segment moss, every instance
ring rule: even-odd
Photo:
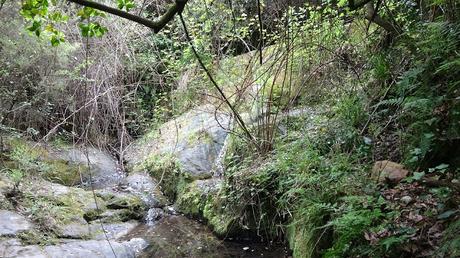
[[[213,142],[213,138],[211,134],[207,131],[205,129],[201,129],[201,130],[189,135],[187,140],[188,144],[192,145],[196,145],[199,143],[203,143],[210,144]]]
[[[181,212],[187,215],[205,220],[214,232],[216,234],[222,237],[226,236],[234,231],[235,217],[232,212],[225,209],[220,201],[221,199],[221,193],[217,188],[210,191],[198,185],[198,181],[193,182],[185,185],[179,193],[177,198],[176,205]]]
[[[187,184],[181,188],[179,192],[177,197],[176,204],[180,211],[187,215],[195,217],[202,216],[203,211],[207,201],[207,197],[201,190],[197,185],[197,181]]]
[[[301,257],[305,258],[314,257],[321,257],[321,250],[323,250],[330,246],[333,241],[330,234],[331,232],[330,227],[324,226],[329,216],[329,212],[325,209],[324,209],[322,204],[314,203],[309,201],[305,201],[298,206],[294,212],[293,216],[287,226],[287,238],[289,246],[293,253],[293,257]]]
[[[138,196],[130,195],[119,196],[113,195],[114,196],[107,201],[107,207],[111,209],[115,209],[122,210],[117,215],[120,221],[126,221],[132,219],[139,219],[143,218],[144,214],[147,209],[147,207],[145,204]]]
[[[170,154],[166,154],[162,155],[154,154],[149,157],[141,164],[134,167],[134,171],[139,171],[144,170],[148,171],[150,175],[158,181],[163,193],[169,200],[174,201],[178,192],[179,192],[181,187],[183,187],[186,183],[191,181],[186,174],[182,173],[178,162],[174,156]]]
[[[203,212],[203,216],[215,234],[221,237],[224,237],[230,234],[233,234],[238,230],[234,227],[236,219],[232,213],[216,205],[216,200],[212,199],[207,202],[204,208]]]
[[[57,244],[58,243],[58,239],[53,234],[49,234],[37,231],[38,230],[31,230],[29,231],[22,232],[17,235],[17,236],[21,241],[23,245],[41,245],[41,246]]]
[[[44,148],[35,144],[33,145],[19,139],[13,139],[9,141],[10,149],[8,157],[9,158],[4,165],[10,169],[18,169],[29,175],[38,175],[50,181],[68,186],[73,186],[79,184],[82,178],[84,179],[88,177],[89,171],[86,165],[71,163],[65,160],[52,158],[49,152]]]
[[[48,160],[44,162],[50,167],[45,171],[43,173],[43,177],[48,180],[52,182],[59,183],[68,186],[74,186],[80,183],[82,178],[87,178],[88,174],[88,170],[87,166],[79,164],[73,164],[68,162],[64,160]]]
[[[306,258],[313,257],[313,249],[311,243],[313,236],[311,228],[307,225],[299,224],[290,224],[287,228],[287,236],[289,247],[293,253],[293,257],[301,257]]]
[[[24,195],[20,203],[21,208],[30,216],[42,231],[52,234],[58,230],[59,226],[65,225],[71,223],[77,219],[96,217],[101,213],[105,211],[106,207],[105,202],[100,198],[96,197],[97,208],[92,193],[76,188],[63,194],[53,194],[51,190],[50,193],[43,193],[36,189],[30,186],[30,184],[40,184],[40,181],[33,181],[23,186],[24,190]]]

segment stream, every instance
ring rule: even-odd
[[[249,239],[242,239],[236,240],[229,238],[223,240],[216,237],[204,223],[187,217],[179,213],[173,206],[159,205],[157,199],[163,199],[162,193],[156,189],[156,182],[148,176],[141,174],[129,175],[119,167],[114,159],[104,152],[90,148],[86,157],[83,152],[74,149],[59,152],[59,157],[74,162],[83,162],[87,157],[93,167],[93,177],[92,186],[87,182],[82,187],[88,190],[92,187],[99,191],[119,191],[137,193],[141,193],[146,203],[150,203],[151,207],[146,213],[142,222],[117,240],[122,241],[129,241],[133,239],[143,239],[146,243],[143,249],[137,252],[136,257],[146,258],[151,257],[230,257],[264,257],[277,258],[288,257],[284,246],[270,246],[265,243],[256,242]]]
[[[209,189],[216,189],[222,180],[223,160],[228,142],[228,129],[231,122],[227,115],[218,113],[211,106],[203,106],[190,111],[175,119],[162,125],[155,134],[137,140],[126,152],[125,159],[129,172],[122,169],[117,160],[106,151],[91,147],[75,146],[40,146],[43,161],[60,164],[64,172],[77,165],[90,168],[91,174],[80,174],[76,181],[77,185],[40,178],[31,178],[29,183],[23,183],[21,190],[29,197],[31,202],[24,202],[23,212],[7,205],[0,209],[0,257],[43,258],[86,258],[183,257],[270,257],[275,258],[290,257],[285,246],[259,242],[241,237],[237,239],[229,238],[219,239],[204,222],[181,214],[179,210],[181,204],[169,202],[164,196],[160,186],[150,173],[149,168],[132,169],[148,160],[161,161],[162,157],[174,155],[176,161],[180,166],[180,172],[192,181],[186,183],[199,189],[198,195],[212,194]],[[45,221],[52,229],[55,235],[53,241],[47,241],[39,236],[47,233],[40,228],[40,221],[29,212],[37,209],[36,200],[46,201],[43,207],[55,207],[61,211],[60,215],[66,217],[65,221],[56,221],[58,214],[43,213],[51,219]],[[0,202],[6,203],[11,181],[0,175]],[[180,181],[168,174],[163,181],[177,186]],[[198,205],[186,199],[185,204]],[[226,223],[219,219],[213,223]],[[221,126],[227,124],[227,130]]]

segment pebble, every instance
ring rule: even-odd
[[[408,196],[403,196],[401,199],[401,201],[407,205],[408,204],[412,201],[412,197]]]

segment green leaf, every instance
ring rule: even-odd
[[[414,172],[413,179],[418,181],[418,180],[422,179],[425,175],[425,172]]]
[[[437,219],[447,219],[458,212],[457,210],[449,210],[437,216]]]

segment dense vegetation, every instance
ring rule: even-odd
[[[223,170],[217,173],[223,185],[210,196],[201,194],[191,179],[181,174],[181,169],[173,157],[152,156],[141,163],[162,185],[164,193],[187,215],[202,218],[222,237],[250,236],[254,239],[288,245],[294,257],[458,257],[460,252],[460,4],[454,0],[406,1],[383,0],[371,1],[259,1],[177,1],[171,6],[186,6],[163,26],[152,31],[137,24],[92,8],[44,0],[0,1],[0,156],[0,170],[15,182],[15,191],[20,191],[20,181],[32,174],[68,182],[72,169],[67,169],[58,175],[48,167],[60,164],[41,161],[39,153],[27,150],[12,137],[28,141],[48,141],[57,144],[88,144],[106,148],[122,161],[129,144],[140,137],[144,141],[163,133],[159,129],[163,123],[173,120],[195,107],[206,104],[231,116],[233,121],[223,154]],[[171,8],[168,2],[117,0],[118,8],[148,18],[159,16]],[[407,172],[391,177],[378,169],[379,164]],[[207,141],[206,137],[198,137],[192,141]]]

